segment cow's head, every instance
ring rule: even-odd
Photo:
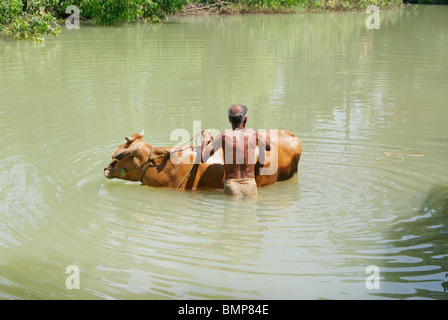
[[[134,181],[139,181],[141,177],[141,172],[143,164],[149,159],[150,146],[142,140],[144,132],[143,129],[140,134],[136,133],[129,137],[125,137],[126,142],[120,145],[116,151],[112,155],[112,162],[104,168],[104,176],[108,178],[116,178]]]

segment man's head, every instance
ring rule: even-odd
[[[233,128],[235,128],[240,126],[244,127],[247,120],[247,117],[248,109],[244,106],[236,104],[230,107],[228,112],[228,116],[229,120],[231,123]]]

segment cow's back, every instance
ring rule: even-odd
[[[302,143],[301,139],[295,136],[291,131],[287,130],[279,130],[278,135],[278,153],[279,157],[278,162],[279,167],[278,170],[278,179],[279,181],[288,179],[292,177],[297,171],[300,158],[302,150]]]

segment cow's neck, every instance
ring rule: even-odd
[[[164,175],[163,168],[171,163],[171,160],[169,155],[169,151],[173,149],[172,147],[154,147],[147,144],[149,155],[147,160],[141,167],[140,173],[139,180],[143,185],[159,186],[160,182],[160,175]]]

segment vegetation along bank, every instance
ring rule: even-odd
[[[73,5],[79,8],[79,16],[81,21],[87,21],[97,24],[107,24],[138,21],[155,23],[163,21],[168,15],[178,14],[187,15],[216,14],[272,13],[295,13],[334,10],[340,11],[359,10],[364,9],[371,5],[375,5],[381,8],[396,8],[404,5],[403,0],[355,0],[351,1],[343,0],[125,0],[0,0],[0,35],[20,39],[44,40],[45,35],[59,36],[66,19],[74,12],[66,12],[68,7]],[[408,0],[414,3],[448,4],[448,0]]]

